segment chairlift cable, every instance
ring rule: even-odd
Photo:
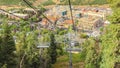
[[[28,6],[34,10],[38,13],[38,11],[36,7],[32,6],[28,0],[23,0],[27,5]],[[41,13],[43,17],[47,20],[52,24],[53,22],[46,17],[43,13]],[[42,7],[42,6],[41,5],[41,7]]]
[[[74,22],[72,9],[71,2],[72,1],[68,0],[69,4],[70,12],[73,25],[71,26],[73,26],[73,30],[75,30],[75,23]]]

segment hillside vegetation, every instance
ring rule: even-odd
[[[72,4],[77,5],[92,5],[99,4],[97,5],[107,4],[107,0],[71,0]],[[67,0],[65,0],[63,4],[68,4]]]
[[[74,5],[92,5],[96,4],[100,5],[108,3],[107,2],[107,0],[71,0],[71,3]],[[22,0],[0,0],[0,5],[22,5],[23,7],[24,2],[23,4]],[[41,0],[40,1],[38,0],[37,2],[42,2],[42,4],[45,5],[52,5],[56,3],[52,0],[45,0],[45,3],[44,1],[43,3],[44,0],[43,1]],[[60,4],[64,4],[64,5],[68,4],[68,1],[67,0],[63,0],[63,2],[62,0]],[[37,0],[29,0],[31,3],[36,4],[41,4],[39,3],[34,2]]]
[[[23,3],[23,1],[21,0],[0,0],[0,5],[22,5]],[[37,0],[28,0],[31,2],[35,1]]]
[[[107,4],[107,0],[71,0],[72,5],[97,5],[95,4],[100,5]],[[49,0],[45,2],[44,1],[43,5],[49,5],[54,4],[57,2],[53,0]],[[57,4],[67,5],[68,4],[68,0],[61,0],[59,4],[58,2]]]
[[[21,0],[0,0],[0,5],[15,5],[19,4]]]

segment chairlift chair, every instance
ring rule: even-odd
[[[41,43],[37,45],[37,48],[49,48],[50,44],[49,42],[44,42],[46,43]]]

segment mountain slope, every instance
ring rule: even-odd
[[[0,5],[16,5],[20,3],[22,1],[20,0],[0,0]]]
[[[23,1],[21,0],[0,0],[0,5],[19,5],[23,4]],[[35,0],[28,0],[31,2],[37,1]]]
[[[91,4],[89,5],[96,4],[106,4],[107,2],[107,0],[71,0],[71,3],[75,5],[86,5]],[[0,5],[22,5],[23,7],[23,3],[24,4],[22,0],[0,0]],[[32,3],[33,3],[34,6],[38,6],[41,2],[42,3],[49,5],[53,4],[58,3],[54,0],[27,0],[30,1]],[[62,3],[63,4],[68,4],[68,0],[63,0]],[[57,0],[59,1],[61,0]],[[55,2],[56,3],[54,3],[54,2]],[[50,3],[51,4],[49,4],[49,3]]]

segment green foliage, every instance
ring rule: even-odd
[[[65,44],[63,43],[58,43],[57,46],[57,51],[56,49],[57,53],[57,57],[64,55],[65,53],[64,49],[63,49]]]
[[[3,68],[8,67],[6,68],[10,67],[8,68],[14,68],[16,66],[15,55],[14,53],[15,49],[15,44],[13,38],[11,34],[10,27],[7,23],[8,22],[4,22],[4,24],[2,26],[3,32],[1,32],[0,41],[0,68],[3,67]]]
[[[108,1],[110,4],[113,10],[113,14],[110,16],[109,16],[108,20],[109,19],[112,24],[116,24],[120,23],[120,0],[108,0]]]
[[[106,28],[106,32],[101,38],[102,42],[101,43],[101,47],[102,51],[101,49],[102,53],[101,51],[102,59],[101,63],[100,68],[114,68],[116,62],[119,62],[120,62],[119,59],[120,61],[120,58],[118,58],[120,55],[117,53],[115,52],[119,51],[118,47],[119,45],[120,37],[117,37],[118,34],[120,34],[119,32],[120,30],[120,25],[118,24],[112,24]]]
[[[119,48],[120,44],[119,46],[120,42],[119,44],[120,40],[120,31],[119,33],[120,29],[120,23],[119,25],[120,21],[120,15],[119,17],[120,11],[119,13],[120,9],[120,0],[108,0],[111,5],[113,9],[113,13],[112,16],[109,17],[110,22],[111,20],[111,25],[110,25],[104,29],[104,33],[105,33],[101,38],[102,42],[101,43],[101,59],[102,59],[100,63],[100,68],[112,68],[116,67],[115,63],[120,62],[120,57],[119,59],[120,56],[119,51],[120,49]]]
[[[87,48],[88,50],[87,46],[88,48],[90,44],[90,41],[89,40],[85,40],[84,44],[83,42],[81,46],[82,48],[82,50],[80,54],[80,57],[84,59],[82,60],[85,61],[87,53]]]
[[[74,5],[92,5],[97,4],[101,5],[102,4],[106,4],[108,2],[105,0],[71,0],[71,3]],[[0,5],[19,5],[24,6],[25,4],[20,0],[0,0]],[[50,5],[54,5],[55,4],[52,0],[48,0],[43,3],[41,4],[45,6]],[[61,4],[68,4],[68,1],[66,0],[65,1],[61,1],[60,5]],[[30,0],[31,4],[36,1],[34,0]],[[117,1],[119,0],[115,0]]]
[[[64,55],[57,58],[57,62],[53,65],[53,68],[67,68],[69,65],[69,60],[68,53]],[[78,54],[72,54],[73,68],[84,68],[84,63],[81,61],[83,61],[80,54],[82,53]]]
[[[67,30],[57,29],[56,28],[56,33],[59,35],[63,35],[67,33]]]
[[[0,5],[19,5],[23,6],[23,4],[22,0],[0,0]],[[32,2],[36,0],[30,0]]]
[[[31,31],[29,26],[30,24],[29,23],[25,21],[22,21],[18,24],[20,24],[19,29],[20,31],[19,32],[14,34],[16,37],[16,53],[18,61],[18,67],[23,68],[35,68],[40,66],[39,56],[39,52],[37,48],[36,47],[38,40],[36,30],[32,31]]]
[[[51,34],[51,31],[47,29],[41,29],[40,33],[43,35],[46,34]]]
[[[7,68],[7,64],[5,64],[0,68]]]
[[[50,36],[51,40],[49,50],[48,54],[49,54],[51,59],[51,63],[54,64],[56,62],[57,58],[57,47],[55,41],[54,35],[53,32]]]
[[[39,20],[36,16],[32,16],[30,19],[31,22],[35,22]]]
[[[112,14],[113,15],[109,17],[110,22],[113,24],[119,24],[120,22],[120,8],[113,11],[115,12]]]
[[[110,4],[113,9],[115,9],[120,8],[120,0],[107,0]]]
[[[100,5],[107,4],[107,1],[105,0],[94,0],[94,1],[90,3],[92,5],[93,3],[93,5],[96,4]]]
[[[74,5],[96,5],[96,4],[100,5],[107,4],[107,1],[105,0],[71,0],[71,3]],[[65,0],[64,3],[61,4],[68,4],[68,2],[69,1]]]
[[[120,42],[119,44],[120,38],[120,31],[119,33],[120,29],[120,23],[119,25],[120,21],[120,15],[119,17],[120,11],[119,13],[120,9],[120,0],[108,0],[111,5],[113,9],[113,13],[112,16],[109,17],[110,22],[111,20],[111,25],[110,25],[107,27],[106,28],[104,32],[106,33],[101,37],[102,42],[101,43],[101,54],[102,58],[101,56],[102,60],[100,66],[100,68],[112,68],[116,67],[115,63],[120,62],[120,57],[119,59],[120,55],[119,52],[120,54],[120,47],[119,49],[120,44],[119,46]]]
[[[99,54],[99,50],[96,49],[100,46],[97,44],[97,45],[95,44],[99,42],[96,42],[96,41],[92,39],[88,39],[85,44],[86,48],[84,48],[86,51],[86,55],[85,64],[85,68],[99,68],[99,60],[100,62],[99,57],[100,59]]]
[[[81,33],[80,37],[83,38],[88,38],[89,36],[87,34],[83,33]]]
[[[16,5],[20,3],[19,2],[22,0],[0,0],[0,5],[14,5],[12,4]]]
[[[40,4],[39,6],[38,4],[38,10],[39,8],[41,12],[45,12],[46,11],[46,7],[45,9],[44,6]]]

